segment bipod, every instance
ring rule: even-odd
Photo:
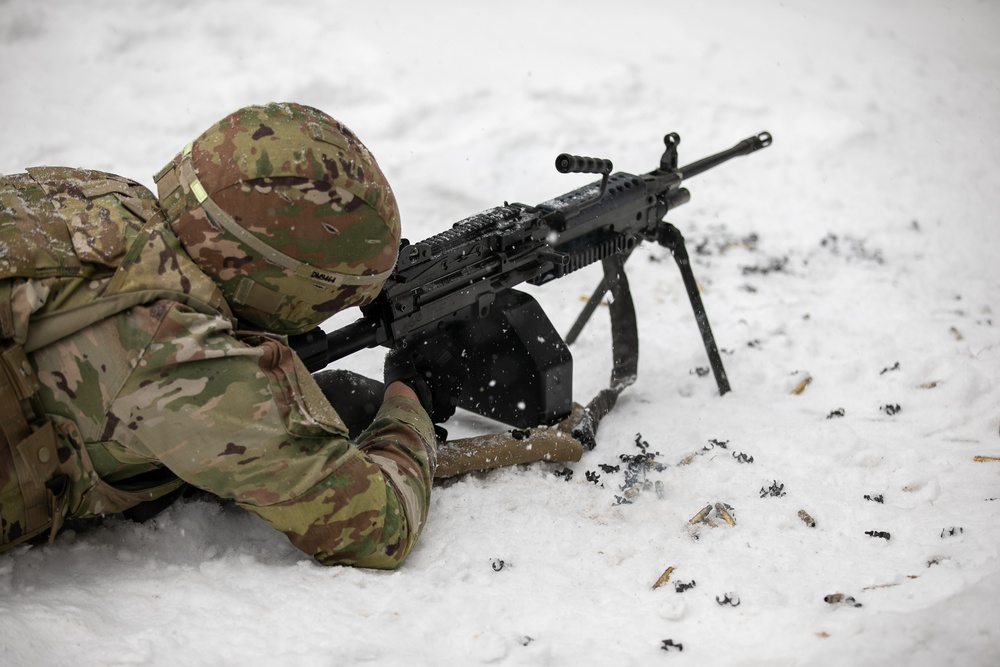
[[[669,223],[663,222],[659,229],[658,242],[671,251],[681,274],[709,360],[712,371],[716,380],[720,395],[728,393],[731,389],[711,328],[690,263],[683,236],[677,228]]]
[[[604,297],[610,292],[611,296],[609,307],[611,322],[613,364],[610,385],[598,393],[586,406],[577,425],[571,434],[589,449],[594,448],[597,428],[600,421],[615,405],[618,397],[624,389],[635,382],[637,376],[639,347],[635,309],[624,266],[628,254],[611,256],[602,260],[604,272],[602,279],[578,316],[565,339],[567,345],[573,344]],[[658,242],[671,251],[681,274],[719,391],[722,396],[731,389],[691,267],[683,236],[678,229],[668,222],[661,225]]]

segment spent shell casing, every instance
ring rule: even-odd
[[[695,524],[700,522],[706,519],[713,509],[711,503],[702,509],[694,516],[689,520],[689,524]]]
[[[723,503],[717,501],[715,508],[717,515],[721,518],[728,524],[733,527],[737,524],[734,519]]]
[[[665,570],[654,584],[652,588],[655,590],[660,587],[668,581],[670,576],[674,569],[674,566],[669,566]]]
[[[815,528],[816,524],[815,520],[804,510],[799,510],[798,513],[799,518],[810,528]]]
[[[806,376],[803,380],[798,383],[795,388],[792,389],[791,394],[796,395],[802,394],[805,389],[813,380],[811,376]]]

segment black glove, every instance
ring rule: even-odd
[[[389,351],[385,356],[384,369],[384,383],[387,388],[392,382],[399,381],[411,388],[416,394],[421,405],[435,423],[442,422],[448,419],[454,412],[454,406],[443,383],[437,382],[432,373],[418,370],[412,354],[406,348],[396,348]]]

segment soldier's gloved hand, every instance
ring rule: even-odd
[[[446,392],[439,386],[436,392],[429,374],[420,372],[417,368],[409,351],[403,348],[395,348],[386,354],[384,365],[384,382],[387,387],[393,382],[399,381],[411,388],[417,396],[421,405],[435,423],[444,421],[454,413],[454,407],[450,403]]]

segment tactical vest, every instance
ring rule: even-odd
[[[168,298],[208,314],[233,317],[216,284],[189,259],[168,226],[153,194],[136,182],[104,172],[43,166],[13,176],[0,176],[0,552],[46,532],[52,540],[67,514],[68,477],[57,454],[60,436],[44,412],[38,394],[40,386],[30,353],[134,306]],[[175,479],[151,492],[108,489],[105,507],[123,509],[166,493],[182,484]]]

